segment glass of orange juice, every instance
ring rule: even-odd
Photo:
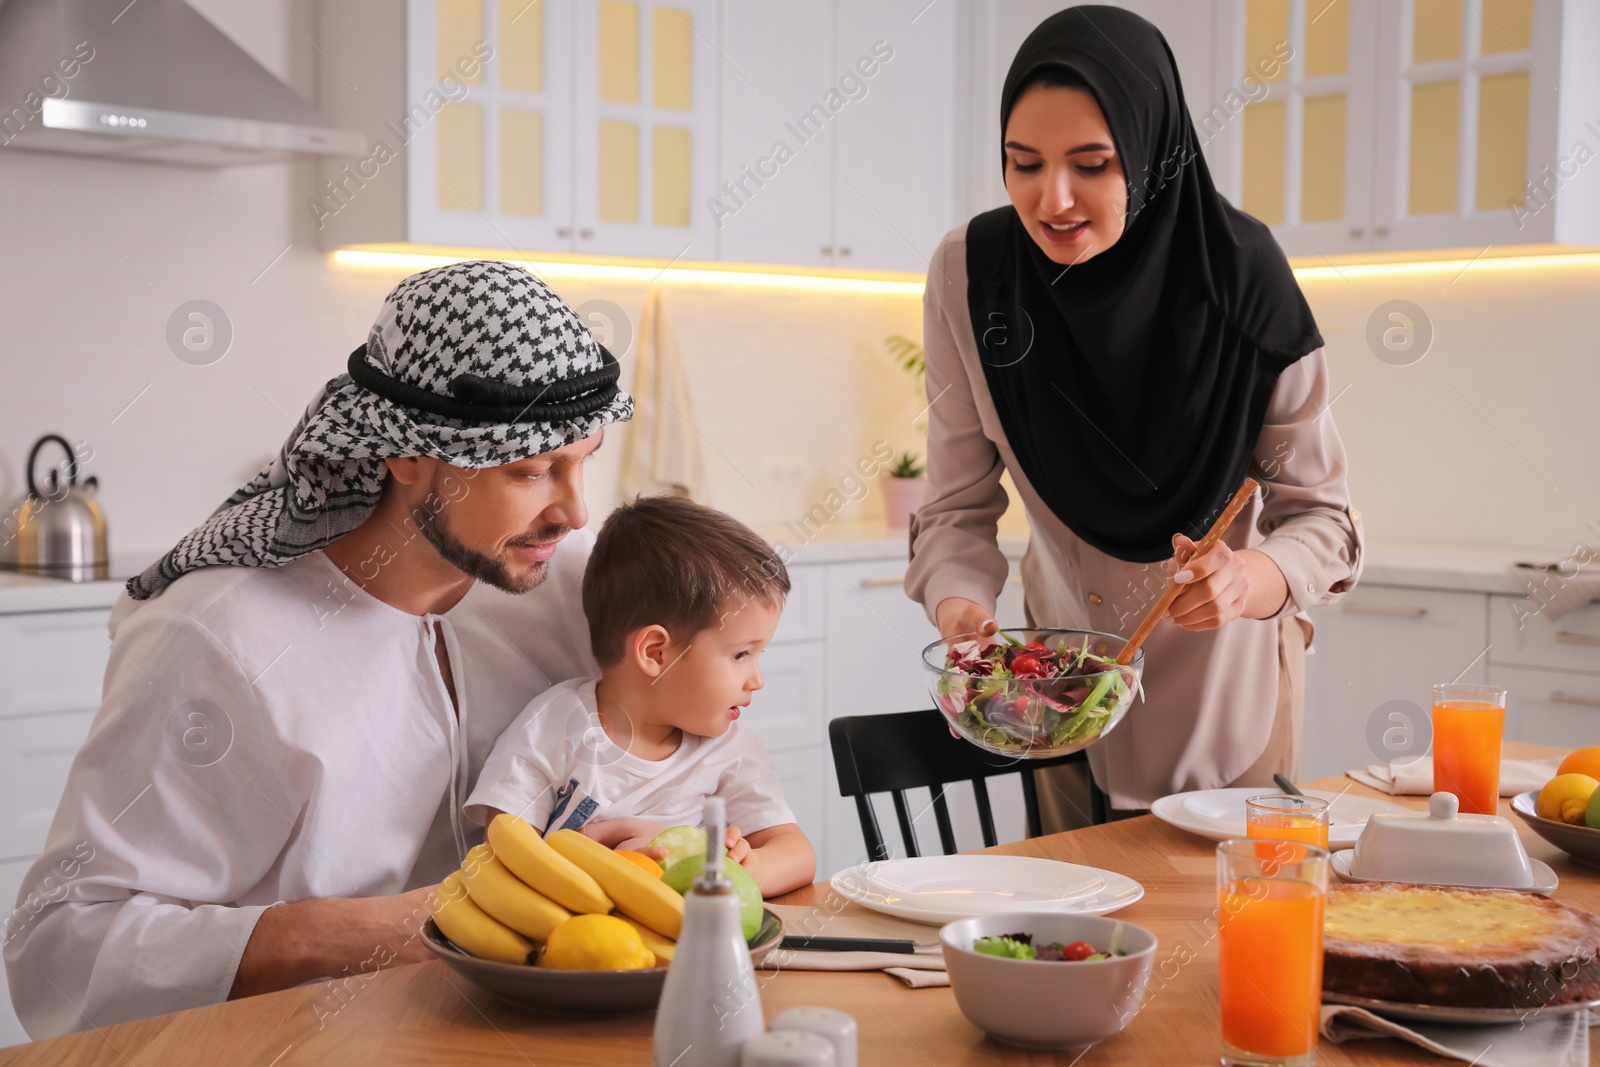
[[[1329,832],[1329,802],[1318,797],[1282,794],[1267,794],[1248,798],[1246,802],[1246,817],[1247,837],[1256,838],[1289,840],[1327,848]]]
[[[1495,686],[1467,683],[1433,685],[1432,715],[1434,791],[1450,792],[1458,797],[1460,812],[1491,815],[1497,814],[1502,739],[1507,690]]]
[[[1217,846],[1219,991],[1222,1021],[1223,1064],[1238,1067],[1308,1067],[1315,1063],[1320,1019],[1324,923],[1329,854],[1326,849],[1293,841],[1259,838],[1226,840]]]

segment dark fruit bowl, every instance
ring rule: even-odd
[[[1540,836],[1556,847],[1566,852],[1575,859],[1586,864],[1600,865],[1600,830],[1543,818],[1536,814],[1536,807],[1539,790],[1533,790],[1513,797],[1511,803],[1512,810]]]

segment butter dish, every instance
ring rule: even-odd
[[[1386,881],[1470,887],[1513,889],[1549,895],[1560,882],[1550,865],[1529,857],[1511,821],[1499,816],[1460,814],[1457,796],[1438,791],[1430,796],[1428,813],[1380,813],[1372,815],[1352,851],[1334,855],[1331,865],[1341,879],[1356,882]]]

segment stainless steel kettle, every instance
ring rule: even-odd
[[[7,513],[0,536],[0,568],[30,574],[78,581],[101,580],[109,577],[107,523],[96,497],[98,481],[93,475],[78,483],[78,459],[67,439],[51,433],[40,438],[29,453],[26,475],[28,491]],[[56,443],[66,452],[64,485],[60,463],[50,469],[46,491],[41,492],[34,478],[34,464],[46,445]]]

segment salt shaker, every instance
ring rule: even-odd
[[[833,1047],[827,1039],[816,1034],[795,1030],[772,1030],[746,1043],[741,1052],[739,1067],[837,1067]]]
[[[771,1019],[770,1026],[773,1031],[803,1031],[825,1038],[832,1045],[836,1067],[857,1067],[857,1026],[853,1017],[844,1012],[822,1007],[796,1007],[780,1012]]]
[[[705,800],[704,817],[707,845],[703,870],[686,896],[682,930],[657,1009],[652,1048],[653,1067],[739,1067],[741,1047],[764,1032],[763,1014],[751,957],[743,933],[739,898],[724,871],[725,808],[722,798],[712,797]]]

